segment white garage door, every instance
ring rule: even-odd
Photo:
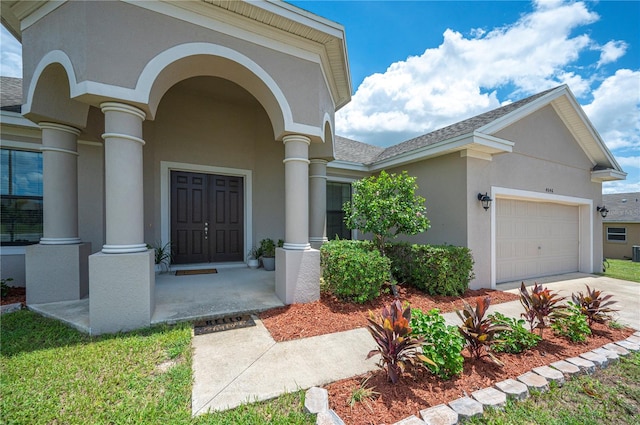
[[[497,274],[496,279],[497,283],[578,271],[579,265],[578,226],[579,228],[578,207],[560,204],[503,199],[498,199],[496,203],[496,262]]]

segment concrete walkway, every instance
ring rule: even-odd
[[[245,402],[252,402],[269,399],[291,391],[317,386],[364,373],[377,368],[378,356],[365,361],[367,353],[376,345],[365,328],[280,343],[275,342],[261,322],[256,320],[257,326],[198,336],[193,337],[194,354],[193,359],[194,381],[192,393],[192,409],[193,415],[233,408]],[[537,280],[564,296],[570,296],[572,291],[585,291],[585,284],[613,295],[618,302],[615,306],[619,311],[616,320],[640,331],[640,283],[629,282],[610,278],[583,274],[573,274]],[[490,310],[500,312],[511,317],[519,317],[523,309],[518,301],[493,305]],[[443,315],[448,323],[457,325],[459,320],[454,312]],[[514,284],[506,287],[520,287]],[[517,293],[515,288],[508,291]],[[533,281],[524,283],[533,285]]]

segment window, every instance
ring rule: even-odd
[[[327,182],[326,190],[327,196],[327,238],[331,240],[337,237],[341,239],[351,239],[351,230],[347,228],[344,222],[344,212],[342,208],[344,203],[351,200],[351,183]]]
[[[622,227],[607,227],[607,241],[612,242],[626,242],[626,228]]]
[[[38,243],[42,236],[43,226],[43,216],[42,207],[43,203],[42,174],[42,153],[26,151],[4,149],[0,149],[0,203],[1,209],[0,214],[0,242],[4,245],[22,245]]]

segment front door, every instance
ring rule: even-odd
[[[243,178],[239,177],[177,171],[171,171],[171,243],[173,251],[172,262],[176,264],[236,261],[244,261],[244,207]]]

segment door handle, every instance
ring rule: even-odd
[[[204,233],[204,237],[206,241],[208,238],[208,222],[205,222]]]

